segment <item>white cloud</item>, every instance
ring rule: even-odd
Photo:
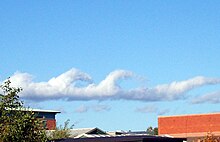
[[[137,112],[146,113],[155,113],[159,110],[158,109],[156,106],[151,105],[147,106],[138,108],[137,107],[135,111]]]
[[[90,109],[92,109],[97,112],[108,111],[112,108],[111,107],[107,105],[94,105],[90,107],[92,108]]]
[[[83,105],[81,105],[81,106],[75,109],[75,112],[79,113],[83,113],[87,112],[89,108]]]
[[[118,82],[122,80],[130,79],[138,77],[134,73],[124,70],[116,70],[112,72],[103,80],[97,84],[93,83],[92,78],[88,74],[81,71],[77,69],[72,69],[56,77],[51,78],[48,82],[34,82],[33,76],[27,73],[16,72],[15,74],[11,76],[11,81],[13,86],[21,87],[24,89],[20,94],[20,96],[25,99],[35,100],[41,101],[53,99],[61,99],[73,101],[76,100],[101,100],[114,99],[112,100],[121,99],[129,100],[152,101],[156,101],[171,100],[180,99],[184,97],[187,92],[193,89],[206,85],[212,85],[220,83],[220,78],[207,78],[201,76],[178,82],[175,81],[169,84],[164,84],[151,88],[144,87],[140,87],[128,89],[123,89]],[[80,82],[87,85],[81,86],[77,85]]]
[[[210,78],[199,76],[186,80],[177,82],[175,81],[169,84],[165,84],[159,85],[153,88],[137,88],[125,91],[122,93],[120,93],[124,95],[120,97],[123,98],[132,100],[151,101],[155,101],[174,100],[184,98],[186,93],[189,92],[189,91],[205,85],[213,85],[218,84],[220,83],[220,79],[218,78]]]
[[[170,98],[178,98],[180,93],[181,94],[184,93],[193,89],[199,87],[206,85],[218,84],[220,83],[220,79],[218,78],[208,78],[200,76],[196,77],[194,77],[194,78],[183,81],[177,82],[176,81],[171,83],[172,84],[168,84],[160,85],[156,86],[153,90],[156,94],[169,94]]]
[[[156,113],[158,115],[163,115],[169,112],[171,110],[167,109],[159,109],[157,106],[153,105],[149,105],[147,106],[136,108],[136,110],[134,111],[138,112],[143,113]]]
[[[170,109],[165,109],[161,110],[158,112],[156,113],[159,115],[164,115],[170,112]]]
[[[107,105],[98,104],[96,105],[83,105],[79,106],[76,110],[75,108],[75,112],[80,113],[84,113],[90,110],[92,110],[96,112],[108,111],[112,108],[111,107]]]
[[[220,91],[216,91],[218,92],[214,92],[203,95],[193,99],[192,102],[194,104],[205,103],[209,102],[207,103],[220,103]]]

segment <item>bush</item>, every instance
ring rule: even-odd
[[[211,132],[208,132],[206,136],[200,141],[203,142],[220,142],[220,138],[219,137],[215,137]]]
[[[69,118],[68,120],[64,122],[64,126],[60,125],[59,127],[55,127],[57,128],[49,134],[49,140],[53,140],[62,139],[70,137],[70,129],[73,129],[71,128],[75,125],[71,125],[73,126],[69,127],[69,120],[70,122]]]

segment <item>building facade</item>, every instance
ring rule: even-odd
[[[173,137],[192,138],[201,138],[206,136],[208,132],[209,133],[210,133],[217,137],[220,136],[220,113],[212,113],[210,114],[195,114],[189,115],[169,116],[164,116],[158,117],[158,131],[159,135],[169,135]]]
[[[54,130],[56,127],[56,119],[55,117],[57,113],[60,113],[60,111],[49,110],[33,109],[28,110],[31,111],[35,113],[36,113],[38,119],[42,119],[44,121],[44,125],[47,130]]]

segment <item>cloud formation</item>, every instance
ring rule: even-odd
[[[163,115],[170,112],[170,110],[168,109],[164,109],[160,110],[157,106],[153,105],[147,105],[149,106],[139,107],[141,108],[136,108],[135,112],[136,110],[136,112],[145,113],[156,113],[158,115]]]
[[[92,110],[96,112],[108,111],[112,108],[110,106],[106,105],[96,104],[98,105],[93,105],[85,106],[87,105],[82,105],[75,109],[75,112],[80,113],[84,113],[90,110]]]
[[[11,81],[13,86],[22,87],[23,89],[20,95],[22,98],[26,99],[42,101],[53,99],[63,99],[71,101],[78,100],[116,100],[121,99],[128,100],[151,101],[166,101],[179,99],[184,98],[186,93],[192,90],[205,85],[212,85],[220,83],[220,78],[209,78],[201,76],[196,77],[186,80],[177,82],[177,81],[172,82],[167,84],[158,85],[152,88],[144,87],[140,87],[127,89],[123,89],[118,82],[121,80],[132,79],[136,77],[136,75],[130,71],[122,70],[116,70],[110,73],[106,77],[104,80],[97,84],[93,83],[92,79],[93,78],[86,73],[74,68],[56,77],[51,78],[48,82],[34,82],[33,76],[27,73],[16,72],[15,74],[11,76]],[[86,85],[80,87],[79,82],[80,82]]]
[[[83,113],[87,112],[89,108],[87,106],[83,105],[79,106],[79,107],[75,109],[75,112],[79,113]]]
[[[207,103],[207,102],[215,104],[213,103],[220,103],[220,91],[215,91],[217,92],[212,92],[198,97],[193,99],[192,102],[194,104]]]
[[[135,111],[137,112],[146,113],[155,113],[159,110],[158,109],[156,106],[151,105],[147,106],[138,108],[137,107]]]

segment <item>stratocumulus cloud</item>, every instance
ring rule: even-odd
[[[147,106],[136,108],[136,110],[134,111],[138,112],[147,114],[145,113],[156,113],[158,115],[163,115],[167,113],[169,113],[170,110],[168,109],[160,109],[155,105],[149,105]]]
[[[80,113],[84,113],[90,110],[92,110],[96,112],[108,111],[112,108],[111,107],[107,105],[98,104],[96,105],[82,105],[75,109],[75,112]]]
[[[147,113],[156,113],[158,110],[159,109],[155,106],[153,105],[149,105],[147,106],[136,108],[135,112],[136,110],[136,112]]]
[[[193,99],[192,102],[194,104],[207,103],[205,102],[212,103],[214,104],[215,103],[220,103],[220,91],[215,91],[217,92],[213,92],[200,96]]]
[[[22,87],[23,89],[20,95],[23,99],[37,100],[41,101],[53,99],[65,99],[70,101],[77,100],[105,100],[109,99],[116,100],[120,99],[129,100],[149,101],[153,101],[174,100],[183,98],[186,93],[191,90],[206,85],[212,85],[220,83],[220,78],[209,78],[200,76],[192,78],[187,80],[176,82],[176,81],[166,84],[158,85],[152,88],[144,87],[140,87],[128,89],[123,89],[118,82],[121,80],[131,79],[136,77],[136,75],[130,71],[122,70],[116,70],[110,73],[100,83],[96,84],[92,82],[92,77],[86,73],[74,68],[56,77],[51,78],[48,82],[33,82],[33,76],[27,73],[16,72],[10,79],[13,86]],[[81,86],[76,83],[80,81],[87,85]]]

